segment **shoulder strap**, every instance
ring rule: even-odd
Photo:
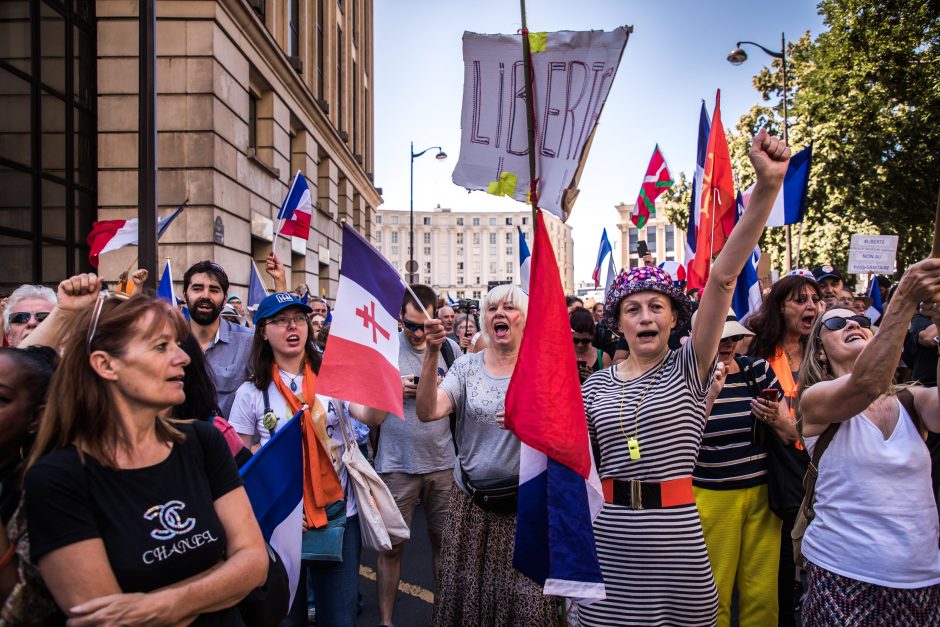
[[[269,396],[268,388],[266,387],[262,389],[262,394],[264,407],[262,416],[266,415],[273,412],[270,401]],[[269,433],[270,437],[273,437],[275,432],[275,428],[271,428],[273,429],[269,429]]]
[[[445,337],[444,342],[441,347],[441,352],[445,362],[446,367],[449,369],[455,360],[455,356],[449,340]]]
[[[917,411],[913,395],[907,387],[897,392],[897,398],[908,414],[921,436],[926,440],[927,430],[925,424]]]

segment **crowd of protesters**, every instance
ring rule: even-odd
[[[145,293],[142,270],[133,274],[122,291],[107,291],[96,275],[77,275],[51,288],[24,284],[3,301],[4,346],[0,355],[0,624],[306,625],[351,626],[357,622],[360,559],[359,510],[343,458],[353,433],[411,527],[416,510],[425,515],[436,582],[432,625],[749,625],[940,624],[940,540],[935,432],[940,431],[940,398],[937,391],[940,260],[928,259],[910,266],[892,290],[883,282],[885,312],[877,321],[866,317],[869,302],[847,290],[842,273],[831,265],[788,273],[765,291],[760,310],[741,321],[730,308],[737,275],[759,239],[786,171],[790,149],[762,131],[749,152],[758,179],[746,210],[711,268],[708,283],[695,300],[652,260],[619,273],[601,303],[566,300],[591,446],[606,501],[592,526],[607,599],[567,605],[512,568],[521,443],[504,425],[506,395],[526,325],[529,296],[515,285],[496,286],[478,303],[444,304],[429,286],[412,285],[402,301],[399,325],[399,364],[404,412],[401,416],[317,394],[316,380],[334,312],[303,285],[288,293],[283,266],[274,254],[265,263],[276,292],[251,309],[233,292],[225,269],[210,260],[196,263],[184,273],[182,299],[175,305]],[[273,565],[237,470],[298,412],[305,445],[304,534],[313,534],[344,518],[340,555],[325,561],[303,545],[300,585],[293,606],[259,618],[258,594],[272,579]],[[392,626],[406,541],[378,554],[376,592],[380,623]]]

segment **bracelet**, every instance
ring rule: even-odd
[[[4,569],[12,562],[15,555],[15,545],[11,543],[3,556],[0,560],[0,569]]]

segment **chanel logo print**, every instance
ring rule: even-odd
[[[143,514],[146,520],[157,520],[163,528],[151,530],[150,535],[157,540],[166,541],[190,531],[195,527],[196,521],[191,517],[184,520],[179,511],[185,508],[185,503],[177,500],[173,500],[161,505],[157,505],[150,508]]]

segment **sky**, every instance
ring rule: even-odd
[[[785,3],[760,0],[719,0],[711,3],[694,0],[527,0],[526,7],[529,31],[608,30],[625,25],[634,26],[604,109],[580,184],[580,194],[569,219],[574,241],[575,282],[590,279],[603,227],[619,252],[618,203],[634,203],[654,145],[659,144],[674,177],[693,172],[699,110],[704,98],[711,115],[716,89],[721,89],[722,119],[727,130],[735,128],[738,118],[761,99],[752,85],[753,76],[773,59],[754,46],[745,46],[749,59],[736,67],[725,59],[738,40],[749,40],[779,50],[782,31],[790,42],[808,30],[814,38],[826,29],[813,1],[793,0]],[[470,193],[450,181],[459,152],[463,83],[462,32],[514,33],[521,28],[520,6],[515,0],[374,0],[374,79],[375,185],[383,189],[384,209],[406,210],[409,205],[410,142],[417,152],[439,144],[449,156],[445,161],[434,160],[434,149],[414,161],[414,207],[416,211],[440,207],[470,211],[513,211],[527,205],[477,191]]]

